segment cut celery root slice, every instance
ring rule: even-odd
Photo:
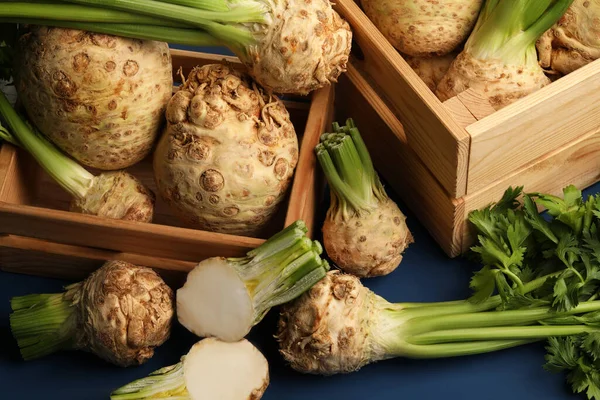
[[[234,268],[229,264],[225,258],[215,257],[203,261],[188,274],[186,282],[177,292],[177,316],[180,323],[191,332],[201,337],[217,337],[224,341],[234,342],[244,337],[252,329],[254,312],[252,300],[243,280],[239,276]]]
[[[116,390],[111,393],[111,400],[144,400],[148,399],[193,400],[257,400],[261,398],[269,383],[269,370],[267,360],[258,349],[245,339],[235,342],[225,342],[215,338],[207,338],[196,343],[178,364],[162,368],[145,377],[132,382]]]
[[[187,390],[192,400],[255,400],[261,398],[269,383],[268,362],[261,352],[245,339],[237,342],[224,342],[214,338],[209,338],[196,343],[187,355],[184,362],[184,373]]]

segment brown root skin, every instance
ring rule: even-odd
[[[575,0],[557,23],[538,40],[537,47],[541,66],[552,73],[567,74],[600,58],[600,0]]]
[[[364,10],[369,18],[395,48],[405,54],[412,56],[444,55],[453,51],[467,39],[477,19],[483,0],[451,1],[409,0],[360,0]]]
[[[154,174],[159,193],[177,214],[193,227],[216,232],[254,236],[264,230],[286,194],[298,159],[298,140],[287,110],[280,100],[267,94],[248,77],[223,64],[211,64],[192,70],[185,83],[169,102],[166,113],[168,125],[154,153]]]
[[[446,55],[440,56],[433,56],[415,57],[406,55],[402,55],[409,65],[419,76],[429,88],[434,93],[439,83],[449,70],[451,64],[458,54],[453,52]]]
[[[372,345],[368,322],[373,309],[374,295],[360,283],[358,278],[332,270],[319,282],[297,299],[283,306],[278,325],[277,339],[279,343],[280,352],[293,369],[303,373],[327,375],[354,372],[369,363],[384,357],[380,349]]]
[[[128,167],[140,161],[149,154],[164,122],[164,110],[171,96],[173,83],[171,59],[167,43],[132,39],[68,29],[41,27],[34,28],[20,39],[15,66],[18,95],[32,123],[55,144],[83,165],[104,170],[116,170]]]
[[[340,74],[345,72],[351,48],[352,34],[348,23],[341,18],[333,9],[329,0],[308,0],[300,2],[289,0],[265,0],[271,10],[270,16],[273,20],[265,31],[255,33],[259,43],[237,52],[238,56],[248,69],[250,75],[267,90],[277,93],[288,93],[304,95],[337,81]]]
[[[406,217],[392,200],[383,201],[375,211],[349,218],[345,220],[340,216],[335,217],[328,215],[323,226],[323,243],[328,256],[339,268],[348,273],[361,277],[372,277],[386,275],[395,270],[401,262],[404,250],[413,242],[413,237],[406,224]]]
[[[529,94],[538,90],[550,83],[550,79],[545,75],[543,70],[537,63],[533,68],[521,65],[507,65],[490,61],[483,61],[473,58],[468,51],[462,51],[451,65],[447,73],[438,85],[436,95],[441,101],[445,101],[470,88],[475,90],[485,95],[494,109],[498,110]]]
[[[151,222],[153,218],[155,200],[155,196],[153,192],[142,184],[137,178],[123,171],[119,171],[100,174],[94,178],[93,185],[88,191],[85,197],[80,199],[74,199],[71,204],[71,211],[114,219],[144,222]]]
[[[89,351],[114,364],[123,367],[142,364],[153,356],[155,347],[160,346],[169,338],[174,312],[174,293],[164,282],[156,272],[149,268],[136,266],[122,261],[109,261],[85,280],[70,289],[70,293],[73,297],[73,302],[78,305],[78,315],[80,327],[76,341],[76,348]]]

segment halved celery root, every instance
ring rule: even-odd
[[[111,400],[140,399],[177,399],[200,400],[214,399],[225,400],[257,400],[261,398],[269,383],[269,367],[266,359],[257,348],[245,339],[235,342],[224,342],[214,338],[206,338],[196,343],[178,364],[163,368],[154,372],[147,377],[130,383],[114,391],[111,395]]]
[[[314,149],[330,186],[331,202],[323,227],[323,241],[327,254],[342,270],[360,277],[370,277],[388,274],[397,268],[402,259],[404,250],[414,240],[406,224],[406,217],[394,202],[388,197],[373,166],[368,150],[352,120],[350,118],[343,128],[334,122],[334,133],[327,133],[321,136],[321,143]]]
[[[329,268],[327,262],[321,259],[322,248],[318,242],[310,240],[306,235],[307,230],[303,221],[297,221],[274,236],[242,258],[231,258],[215,257],[203,261],[190,272],[185,283],[176,293],[177,315],[180,323],[190,331],[201,337],[213,336],[225,341],[233,342],[242,339],[266,314],[271,308],[289,301],[300,295],[324,277]]]

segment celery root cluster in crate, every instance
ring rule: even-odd
[[[455,256],[466,251],[474,239],[467,223],[468,212],[499,199],[508,185],[524,185],[526,190],[557,194],[568,184],[585,187],[599,180],[600,90],[600,37],[596,22],[600,16],[600,4],[596,1],[572,0],[484,0],[426,2],[415,0],[391,2],[375,0],[340,0],[334,7],[351,25],[355,41],[347,72],[337,85],[336,110],[339,116],[352,115],[361,129],[377,168],[449,255]]]
[[[3,79],[13,80],[19,101],[13,106],[4,95],[0,100],[3,127],[0,135],[7,143],[1,148],[0,223],[2,233],[75,245],[195,262],[214,255],[241,255],[293,221],[303,219],[311,235],[317,203],[322,191],[314,169],[314,146],[332,118],[333,91],[330,83],[344,70],[349,48],[342,43],[352,35],[347,25],[329,9],[326,19],[317,23],[334,25],[341,35],[335,47],[319,46],[318,69],[303,77],[294,72],[299,51],[278,55],[286,63],[276,70],[278,80],[292,80],[297,86],[281,91],[289,93],[284,101],[271,91],[276,84],[252,72],[253,66],[234,58],[169,49],[167,43],[151,39],[172,39],[146,36],[177,33],[173,22],[164,22],[169,29],[161,30],[155,17],[134,15],[124,11],[77,5],[42,6],[48,13],[42,21],[33,4],[10,3],[0,11],[5,19],[46,25],[3,25]],[[247,37],[253,29],[216,24],[225,32],[239,31],[249,48],[242,52],[262,51],[259,38]],[[213,44],[207,33],[189,26],[176,40]],[[141,26],[135,30],[128,23],[139,17]],[[75,23],[68,19],[83,14],[85,22]],[[253,33],[262,39],[266,28]],[[154,31],[142,25],[153,23]]]

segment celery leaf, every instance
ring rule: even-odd
[[[470,286],[474,293],[469,300],[475,303],[480,303],[486,300],[493,294],[495,287],[495,275],[499,272],[496,270],[492,270],[489,266],[485,266],[474,274],[470,282]]]

